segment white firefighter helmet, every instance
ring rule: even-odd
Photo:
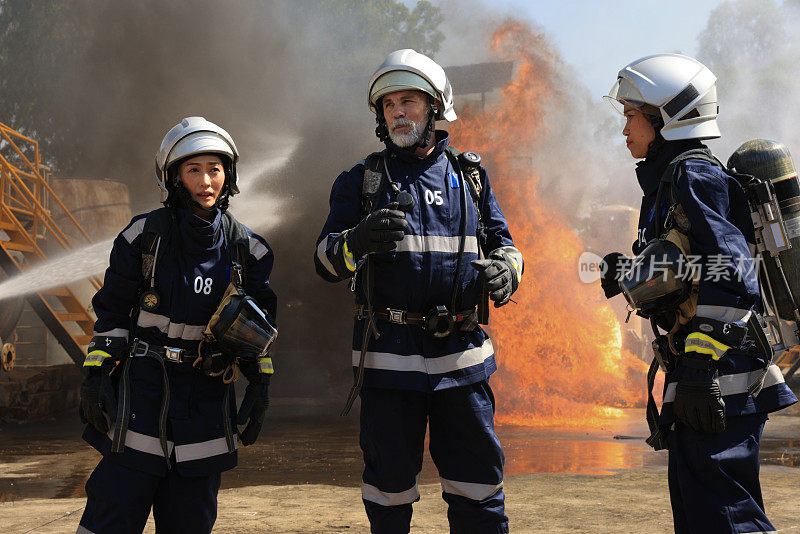
[[[716,76],[700,62],[690,57],[678,54],[657,54],[636,60],[619,71],[617,82],[605,98],[621,114],[625,104],[638,107],[648,105],[658,108],[664,123],[660,132],[664,139],[669,140],[719,138],[721,134],[717,124],[718,108],[716,88]]]
[[[379,99],[388,93],[405,90],[418,90],[428,94],[439,102],[435,119],[440,120],[454,121],[458,118],[453,107],[453,90],[443,68],[430,58],[411,49],[403,49],[391,52],[371,77],[367,92],[369,109],[378,114],[376,106]]]
[[[168,172],[172,164],[189,156],[206,153],[218,154],[226,157],[230,161],[229,194],[238,193],[236,164],[239,158],[238,151],[232,138],[227,131],[202,117],[186,117],[167,132],[156,155],[156,178],[158,186],[162,193],[162,201],[167,197]]]

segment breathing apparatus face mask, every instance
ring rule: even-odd
[[[277,335],[277,331],[269,322],[266,316],[251,297],[238,294],[230,296],[227,304],[221,307],[211,320],[208,327],[222,351],[241,358],[256,359],[266,356]]]
[[[674,310],[690,296],[692,284],[692,272],[687,261],[680,248],[674,243],[665,239],[658,239],[650,242],[645,248],[633,261],[630,268],[619,282],[624,295],[630,306],[647,318]]]
[[[208,376],[217,376],[231,368],[236,359],[255,361],[267,355],[277,336],[277,331],[269,322],[265,314],[251,297],[247,296],[232,283],[228,287],[218,307],[203,333],[200,350],[201,357],[203,361],[201,368]],[[204,347],[213,347],[206,357]]]

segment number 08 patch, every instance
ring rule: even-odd
[[[194,292],[198,294],[203,293],[201,294],[208,295],[211,293],[212,289],[213,279],[211,278],[205,278],[201,276],[197,276],[194,280]]]

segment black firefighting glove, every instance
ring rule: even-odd
[[[611,298],[621,293],[621,289],[619,285],[619,270],[620,261],[626,259],[622,253],[616,252],[612,252],[604,257],[600,264],[601,274],[601,285],[606,298]]]
[[[705,356],[690,356],[684,353],[680,362],[682,375],[677,384],[673,407],[675,418],[700,433],[716,434],[725,430],[725,404],[721,394],[718,382],[714,379],[715,369],[711,359]]]
[[[79,413],[82,423],[91,425],[100,432],[107,433],[109,429],[109,424],[115,422],[117,409],[116,394],[109,374],[115,365],[112,361],[97,367],[91,367],[87,368],[86,376],[80,388],[80,396]]]
[[[240,364],[240,368],[248,380],[245,394],[237,415],[237,426],[248,425],[240,433],[241,443],[246,446],[253,444],[257,439],[262,427],[265,415],[269,405],[268,389],[271,375],[258,372],[257,366]]]
[[[356,226],[347,232],[345,240],[350,253],[357,259],[369,253],[380,253],[389,252],[397,248],[397,242],[403,240],[408,223],[405,218],[406,213],[398,209],[398,202],[392,202],[385,207],[369,214]]]
[[[494,307],[498,308],[508,303],[513,293],[517,290],[519,283],[515,267],[504,253],[501,258],[495,258],[479,260],[472,260],[471,265],[478,270],[480,278],[485,281],[487,290],[490,292],[490,297],[494,302]]]

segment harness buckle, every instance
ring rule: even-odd
[[[164,347],[165,351],[165,358],[166,360],[178,363],[181,361],[181,356],[183,352],[183,349],[176,348],[170,347]]]
[[[395,309],[387,308],[388,316],[388,322],[396,324],[406,324],[406,310],[399,310]]]
[[[131,357],[142,357],[146,356],[149,350],[149,343],[143,341],[137,338],[135,338],[132,344],[131,349]]]

